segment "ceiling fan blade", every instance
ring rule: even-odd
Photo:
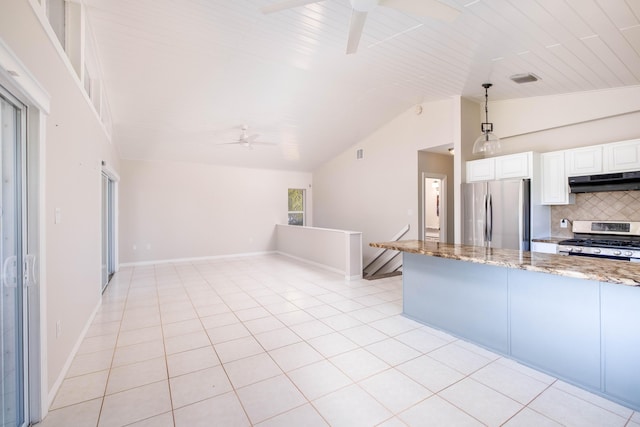
[[[257,134],[253,134],[241,139],[246,143],[251,143],[255,142],[255,140],[261,135]]]
[[[360,11],[353,9],[351,17],[346,53],[349,54],[353,54],[357,52],[358,47],[367,17],[367,12]]]
[[[260,9],[263,14],[268,14],[302,6],[309,4],[318,3],[325,0],[284,0],[276,2],[264,6]]]
[[[461,12],[457,9],[445,4],[437,0],[380,0],[379,5],[388,7],[413,15],[440,20],[446,22],[451,22],[455,20]]]

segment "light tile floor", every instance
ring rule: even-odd
[[[123,269],[112,280],[98,312],[41,427],[66,426],[263,426],[482,426],[617,426],[640,427],[639,413],[401,316],[401,278],[346,282],[338,275],[275,254],[192,263],[168,264]]]

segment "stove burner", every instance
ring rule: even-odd
[[[573,222],[572,230],[574,234],[573,238],[559,242],[558,253],[565,255],[573,255],[612,259],[636,262],[640,262],[640,222],[589,221],[577,221]]]
[[[566,239],[558,243],[561,245],[567,245],[591,247],[615,248],[620,249],[631,249],[640,250],[640,240],[628,240],[606,239]]]

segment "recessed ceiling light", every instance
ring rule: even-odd
[[[532,73],[526,73],[524,74],[517,74],[510,76],[510,79],[516,83],[520,84],[527,83],[535,82],[539,80],[541,80],[541,78],[536,75]]]

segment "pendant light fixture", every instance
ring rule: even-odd
[[[493,133],[493,123],[490,123],[488,117],[488,89],[493,85],[490,83],[485,83],[481,86],[485,89],[485,121],[481,125],[482,134],[477,138],[473,146],[473,154],[493,155],[499,153],[501,149],[500,139]]]

